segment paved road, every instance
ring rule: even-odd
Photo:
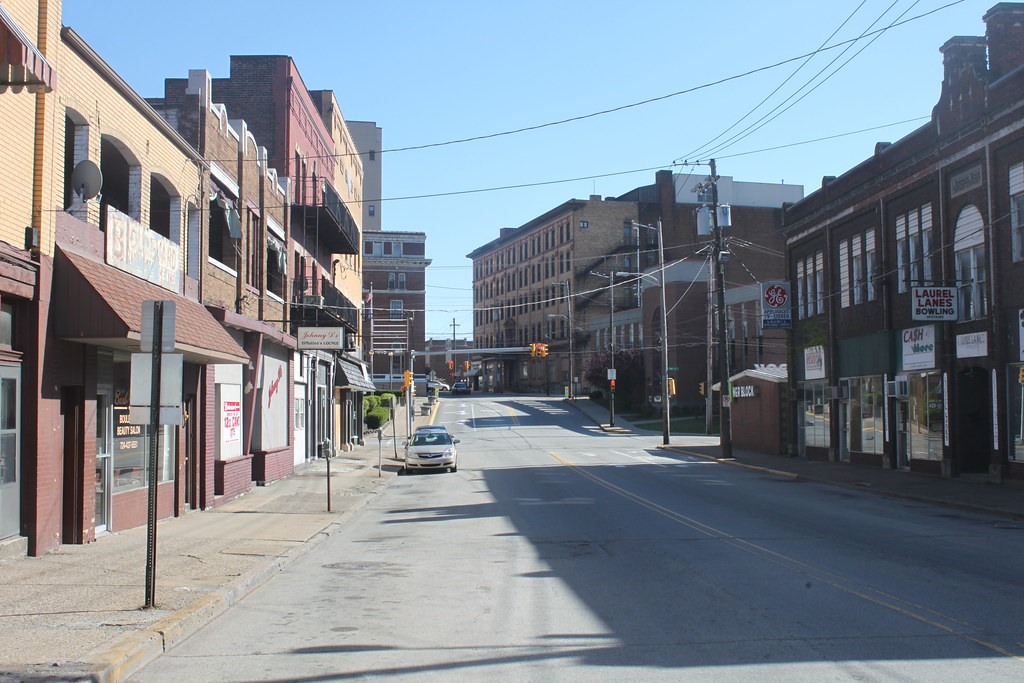
[[[322,681],[374,677],[390,680],[642,681],[670,680],[901,681],[1017,681],[1024,677],[1024,601],[1019,558],[1024,557],[1023,529],[1003,520],[870,496],[655,450],[659,438],[604,434],[553,399],[475,397],[444,401],[439,417],[460,440],[460,472],[402,476],[347,526],[198,634],[139,673],[139,681],[218,680]]]

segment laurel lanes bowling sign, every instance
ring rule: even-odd
[[[913,320],[934,321],[954,321],[958,319],[958,302],[957,291],[956,287],[913,287],[911,297]]]

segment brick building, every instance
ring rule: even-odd
[[[367,299],[366,343],[371,351],[370,364],[373,375],[384,388],[400,387],[402,372],[411,368],[417,376],[427,372],[427,361],[422,357],[416,358],[410,367],[408,351],[425,350],[426,268],[432,263],[425,255],[426,233],[380,229],[363,233],[363,281]]]
[[[211,469],[203,478],[203,501],[227,500],[249,489],[253,483],[265,484],[290,474],[303,452],[300,440],[297,458],[293,419],[294,386],[290,358],[297,344],[286,323],[288,218],[289,198],[287,185],[268,164],[267,154],[242,119],[232,119],[224,104],[213,102],[210,73],[202,70],[192,70],[188,79],[166,79],[164,97],[148,102],[194,146],[209,165],[206,242],[190,252],[189,267],[200,273],[200,299],[249,356],[246,366],[217,367],[213,391],[219,417],[224,418],[225,408],[239,405],[241,421],[237,439],[220,439],[214,446],[214,457],[206,465]]]
[[[331,328],[338,342],[336,349],[300,349],[293,360],[295,366],[296,399],[304,414],[296,423],[296,439],[304,444],[305,457],[315,457],[328,445],[344,450],[362,437],[361,393],[374,390],[359,349],[362,280],[360,276],[361,212],[352,208],[361,203],[363,174],[361,161],[332,92],[308,90],[294,61],[288,56],[236,56],[231,57],[230,76],[212,79],[214,101],[223,103],[231,113],[245,119],[251,132],[267,147],[269,164],[291,181],[291,195],[289,256],[290,288],[285,298],[290,307],[291,332],[302,339],[301,328]]]
[[[824,177],[821,188],[784,211],[789,276],[797,291],[791,367],[796,406],[797,451],[805,457],[953,476],[976,475],[994,482],[1024,478],[1022,406],[1024,292],[1018,284],[1024,277],[1024,32],[1024,4],[999,2],[985,14],[986,36],[954,36],[941,47],[945,72],[940,96],[929,122],[893,144],[878,143],[871,157],[838,177]]]
[[[474,338],[478,348],[523,347],[536,342],[549,344],[548,358],[530,358],[528,353],[485,355],[481,361],[482,389],[563,393],[570,383],[569,350],[573,351],[573,376],[580,379],[573,392],[607,388],[604,382],[591,388],[583,377],[588,360],[610,364],[609,352],[619,357],[637,356],[644,369],[644,381],[633,383],[636,403],[660,396],[660,270],[656,231],[632,226],[632,221],[653,227],[661,220],[665,246],[670,362],[682,404],[702,405],[697,385],[707,376],[708,236],[699,233],[695,212],[705,202],[692,191],[704,178],[661,171],[653,183],[617,197],[572,200],[515,229],[503,229],[499,238],[469,253],[474,270]],[[762,332],[752,283],[781,278],[783,270],[780,206],[803,195],[799,186],[739,182],[725,176],[718,179],[720,202],[733,204],[734,227],[729,232],[730,248],[736,257],[727,267],[727,304],[731,313],[734,367],[785,361],[784,332]]]

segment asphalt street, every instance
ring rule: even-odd
[[[1024,543],[1020,528],[988,515],[817,483],[760,469],[742,468],[695,455],[718,439],[677,436],[681,452],[659,449],[660,436],[605,432],[563,402],[543,398],[475,396],[445,400],[435,421],[446,425],[460,441],[457,473],[420,473],[397,478],[344,526],[201,630],[139,672],[133,680],[321,681],[371,677],[392,680],[653,681],[658,680],[1017,681],[1024,675],[1024,590],[1017,579]]]

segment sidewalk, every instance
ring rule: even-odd
[[[387,434],[381,445],[382,468],[378,471],[378,440],[369,434],[364,445],[330,459],[331,512],[327,512],[327,462],[322,460],[298,466],[292,476],[264,487],[259,487],[217,508],[159,522],[157,534],[156,577],[156,609],[144,610],[147,527],[109,534],[88,545],[63,545],[59,551],[40,557],[21,557],[0,562],[0,680],[74,680],[115,681],[125,677],[204,626],[280,570],[330,536],[394,478],[402,465]],[[430,423],[434,413],[415,416],[415,425]],[[404,429],[399,425],[399,457],[403,452]]]
[[[676,434],[671,436],[670,445],[660,447],[671,451],[801,480],[828,484],[889,497],[942,506],[963,511],[995,515],[1016,520],[1024,520],[1024,486],[1017,483],[994,484],[978,478],[943,478],[938,476],[832,462],[824,462],[734,449],[732,460],[721,459],[721,450],[717,443],[708,445],[703,434],[696,439]],[[585,398],[577,398],[573,405],[607,432],[653,435],[661,432],[641,429],[616,415],[616,428],[608,428],[608,409]]]

